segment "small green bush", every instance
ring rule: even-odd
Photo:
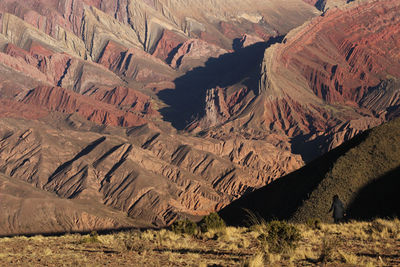
[[[89,236],[84,238],[79,242],[83,244],[84,243],[96,243],[100,242],[98,233],[96,231],[92,231],[89,235]]]
[[[294,226],[282,221],[271,221],[265,225],[265,232],[258,237],[259,240],[265,251],[267,247],[269,252],[281,254],[289,249],[295,249],[300,241],[301,237],[300,231]]]
[[[223,229],[227,226],[226,225],[223,219],[216,213],[211,213],[203,218],[200,222],[200,228],[202,232],[207,232],[212,229]]]
[[[174,233],[179,234],[188,234],[193,235],[197,234],[198,230],[198,227],[196,223],[189,220],[190,219],[186,219],[184,220],[180,220],[176,221],[171,225],[171,229]]]
[[[318,218],[309,218],[306,223],[307,226],[314,230],[321,230],[322,228],[322,223],[320,219]]]

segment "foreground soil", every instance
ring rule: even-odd
[[[47,237],[41,236],[4,238],[0,239],[0,266],[7,266],[147,266],[263,266],[267,265],[304,266],[322,265],[331,266],[395,266],[400,265],[400,220],[384,220],[378,219],[371,222],[354,222],[336,225],[329,224],[305,225],[294,225],[301,231],[301,239],[296,249],[286,249],[282,254],[273,254],[268,252],[268,247],[263,247],[258,238],[262,232],[262,225],[250,228],[237,228],[229,227],[200,234],[196,236],[179,234],[166,230],[130,231],[104,235],[93,234],[89,235],[72,234],[56,237]]]

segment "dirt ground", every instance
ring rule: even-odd
[[[166,230],[130,231],[104,235],[93,234],[89,235],[72,234],[56,237],[47,237],[43,236],[0,238],[0,266],[316,266],[400,266],[400,220],[383,220],[379,219],[372,222],[354,222],[336,225],[330,224],[320,224],[316,226],[304,225],[294,225],[300,230],[301,238],[296,248],[286,250],[278,254],[271,253],[260,241],[261,227],[243,228],[228,227],[199,234],[195,236],[179,234]]]

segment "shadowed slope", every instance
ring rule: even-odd
[[[388,193],[395,199],[392,189],[398,182],[394,178],[400,164],[400,119],[396,120],[363,133],[301,169],[278,180],[267,186],[236,201],[225,208],[220,212],[224,219],[233,224],[241,223],[246,220],[245,208],[269,220],[276,218],[303,222],[310,218],[319,218],[325,221],[330,221],[329,209],[333,195],[338,194],[345,204],[349,206],[349,217],[371,218],[375,216],[396,214],[395,205],[388,203],[389,199],[384,202],[385,207],[393,207],[392,211],[384,210],[378,213],[379,200]],[[375,205],[373,198],[379,196]]]
[[[378,179],[372,181],[359,191],[357,195],[350,204],[348,208],[348,213],[351,218],[365,220],[369,220],[378,217],[384,218],[389,217],[400,217],[400,195],[398,190],[400,187],[400,168],[396,168],[395,170],[389,172]]]
[[[211,58],[206,62],[204,67],[197,67],[175,80],[175,89],[161,91],[158,95],[169,107],[165,108],[161,110],[165,120],[169,121],[178,129],[183,129],[196,118],[200,118],[204,116],[207,90],[218,87],[229,87],[242,83],[251,90],[257,91],[260,70],[260,66],[265,49],[271,45],[282,40],[282,36],[277,38],[272,38],[268,43],[260,42],[238,50],[234,52],[221,55],[217,58]]]

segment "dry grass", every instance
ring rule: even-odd
[[[81,242],[94,236],[88,235],[71,234],[59,237],[42,237],[44,236],[5,238],[0,239],[0,266],[101,266],[105,265],[110,266],[176,266],[207,266],[211,265],[232,266],[305,266],[326,264],[337,266],[393,266],[400,265],[400,221],[378,219],[371,222],[352,222],[344,224],[321,224],[320,229],[313,229],[304,223],[295,226],[300,229],[302,237],[296,249],[279,253],[271,253],[260,247],[258,238],[263,231],[263,225],[247,228],[227,227],[223,229],[216,229],[194,236],[183,234],[177,234],[171,231],[165,230],[130,231],[97,236],[97,242]]]
[[[265,266],[265,262],[263,253],[259,253],[254,256],[249,258],[244,264],[244,266],[249,267],[260,267]]]

